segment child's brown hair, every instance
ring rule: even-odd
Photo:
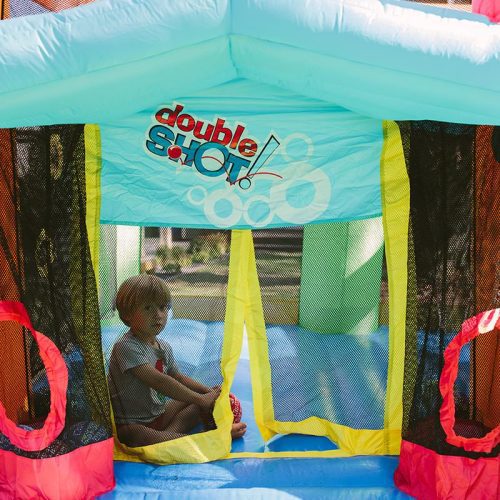
[[[126,326],[130,326],[128,319],[130,316],[139,305],[149,302],[168,305],[171,301],[171,294],[165,281],[154,275],[145,274],[141,274],[127,279],[121,285],[118,290],[116,297],[116,305],[120,318]]]

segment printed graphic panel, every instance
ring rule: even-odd
[[[166,95],[163,103],[120,122],[102,126],[103,170],[102,183],[103,203],[101,221],[105,223],[240,228],[300,225],[315,221],[345,220],[375,217],[381,214],[379,169],[382,135],[381,123],[321,101],[302,97],[280,89],[243,80],[239,80],[212,89],[193,97],[170,100]]]

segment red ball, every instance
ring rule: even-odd
[[[174,160],[175,160],[179,159],[182,154],[182,149],[180,146],[176,145],[171,145],[167,150],[167,152],[170,158]]]
[[[231,408],[232,411],[234,416],[233,422],[238,424],[241,420],[242,416],[242,411],[241,404],[237,397],[234,394],[230,393],[229,396]]]

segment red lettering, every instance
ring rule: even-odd
[[[202,121],[197,121],[196,125],[195,125],[193,134],[196,138],[204,140],[208,142],[214,129],[214,126],[208,123],[205,132],[200,131],[205,123]]]
[[[160,109],[156,114],[155,117],[158,122],[172,127],[175,123],[178,115],[185,107],[181,105],[177,105],[174,111],[170,110],[172,109],[164,108]],[[164,116],[165,114],[169,116],[168,119],[165,119]]]
[[[189,132],[193,129],[195,125],[195,121],[191,115],[187,114],[181,114],[177,119],[177,125],[179,129],[185,132]]]
[[[238,125],[236,128],[233,138],[229,146],[230,148],[235,149],[237,149],[236,148],[245,128],[244,126]]]
[[[225,120],[223,119],[217,119],[214,131],[211,140],[212,142],[216,142],[223,145],[228,145],[232,137],[232,133],[230,129],[223,127]],[[218,137],[222,134],[223,138]]]
[[[245,138],[247,139],[244,139],[239,143],[238,150],[243,156],[249,157],[254,156],[257,151],[257,143],[251,139]]]

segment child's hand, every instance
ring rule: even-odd
[[[210,392],[214,392],[218,394],[216,395],[220,395],[221,391],[221,386],[213,386],[210,390]]]
[[[220,389],[219,391],[212,390],[206,394],[202,394],[199,396],[199,400],[198,404],[201,408],[205,409],[210,410],[213,408],[214,404],[220,393]]]

